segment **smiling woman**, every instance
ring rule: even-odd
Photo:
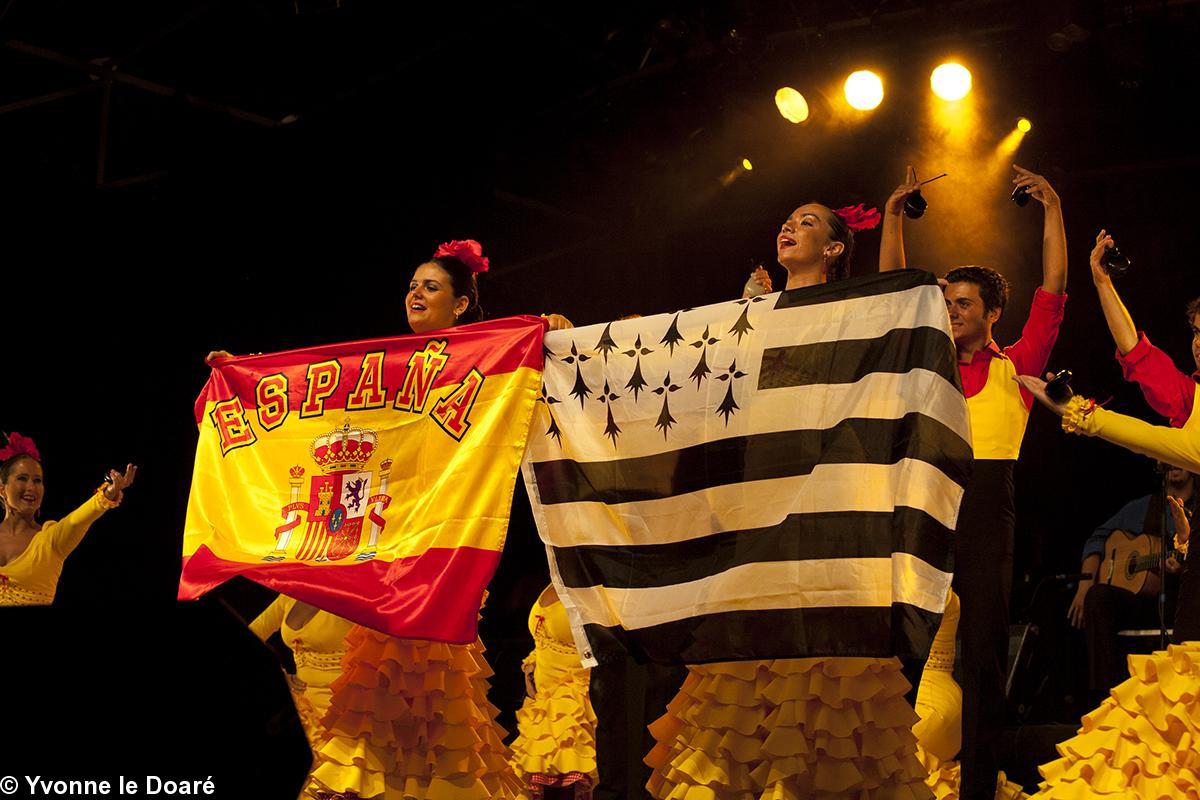
[[[40,455],[32,439],[13,432],[0,452],[0,500],[3,504],[4,516],[0,524],[0,606],[49,605],[53,600],[64,561],[80,542],[92,523],[106,511],[119,505],[125,488],[132,484],[136,471],[135,465],[128,464],[124,474],[111,470],[105,483],[84,503],[61,521],[37,522],[44,495],[44,481]]]
[[[499,710],[488,701],[490,670],[482,641],[456,644],[391,636],[360,625],[351,626],[340,644],[346,654],[335,661],[342,675],[329,683],[329,695],[320,699],[329,708],[322,718],[309,791],[314,796],[419,797],[429,800],[456,800],[467,797],[516,798],[522,787],[508,762],[512,754],[503,742],[506,733],[495,720]],[[404,308],[412,332],[423,335],[481,319],[477,275],[489,268],[478,241],[468,240],[440,244],[431,259],[417,267],[409,283]],[[552,314],[549,327],[570,327],[570,321]]]
[[[419,265],[410,281],[405,306],[408,323],[415,334],[478,321],[482,318],[476,274],[488,271],[489,260],[483,256],[481,244],[473,240],[447,242],[439,246],[430,261]]]

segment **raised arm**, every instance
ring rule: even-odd
[[[880,272],[907,268],[903,240],[903,210],[906,198],[918,189],[915,170],[911,165],[907,167],[905,181],[896,188],[886,202],[882,221],[879,260],[879,268]]]
[[[65,559],[78,545],[92,524],[106,511],[120,504],[125,488],[132,484],[137,468],[130,463],[123,474],[115,470],[109,472],[109,482],[63,519],[47,525],[45,530],[49,537],[51,547],[58,556]]]
[[[1106,250],[1115,246],[1112,237],[1102,228],[1097,237],[1089,261],[1092,277],[1106,321],[1114,341],[1121,355],[1127,355],[1138,342],[1138,333],[1133,321],[1115,289],[1111,277],[1102,266],[1101,260]]]
[[[1067,282],[1067,250],[1066,237],[1059,196],[1043,175],[1038,175],[1015,164],[1012,166],[1017,174],[1012,183],[1019,187],[1029,187],[1029,195],[1040,202],[1044,208],[1043,249],[1043,289],[1054,294],[1061,294],[1065,291]]]
[[[1107,410],[1076,396],[1067,403],[1057,403],[1046,395],[1044,380],[1028,375],[1021,375],[1016,378],[1039,402],[1061,417],[1065,415],[1064,428],[1085,435],[1097,437],[1171,465],[1193,472],[1200,472],[1200,431],[1152,425],[1139,419]]]

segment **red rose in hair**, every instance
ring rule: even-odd
[[[881,221],[881,214],[876,208],[866,209],[862,203],[855,205],[833,210],[835,214],[842,218],[846,224],[851,230],[858,231],[876,228]]]
[[[30,437],[23,436],[17,432],[13,432],[8,436],[7,445],[0,449],[0,462],[19,455],[28,456],[36,461],[41,462],[40,455],[35,443]]]
[[[489,267],[489,259],[483,256],[481,243],[471,239],[461,241],[455,240],[440,244],[435,252],[433,257],[452,257],[462,262],[474,273],[487,272]]]

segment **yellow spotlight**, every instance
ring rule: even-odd
[[[742,167],[745,171],[750,171],[754,168],[751,162],[748,158],[743,158],[741,163]]]
[[[868,70],[860,70],[850,74],[844,83],[844,92],[847,102],[854,108],[860,110],[871,110],[877,107],[882,101],[884,94],[883,84],[879,76]]]
[[[805,122],[809,116],[810,112],[808,102],[800,92],[790,87],[782,87],[775,94],[775,103],[782,116],[790,122],[797,124]]]
[[[961,99],[969,93],[972,87],[972,77],[970,71],[960,64],[949,62],[941,65],[934,69],[930,79],[933,92],[942,99],[948,101],[956,101]]]
[[[1016,152],[1025,136],[1032,128],[1031,122],[1026,118],[1022,117],[1017,122],[1016,126],[999,143],[996,150],[996,155],[1000,158],[1003,165],[1007,166],[1009,160]]]

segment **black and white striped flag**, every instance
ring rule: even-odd
[[[939,621],[951,578],[951,538],[971,460],[968,419],[942,292],[930,274],[910,269],[681,311],[547,334],[544,383],[523,470],[553,575],[586,664],[618,648],[664,664],[814,656],[924,656]]]

